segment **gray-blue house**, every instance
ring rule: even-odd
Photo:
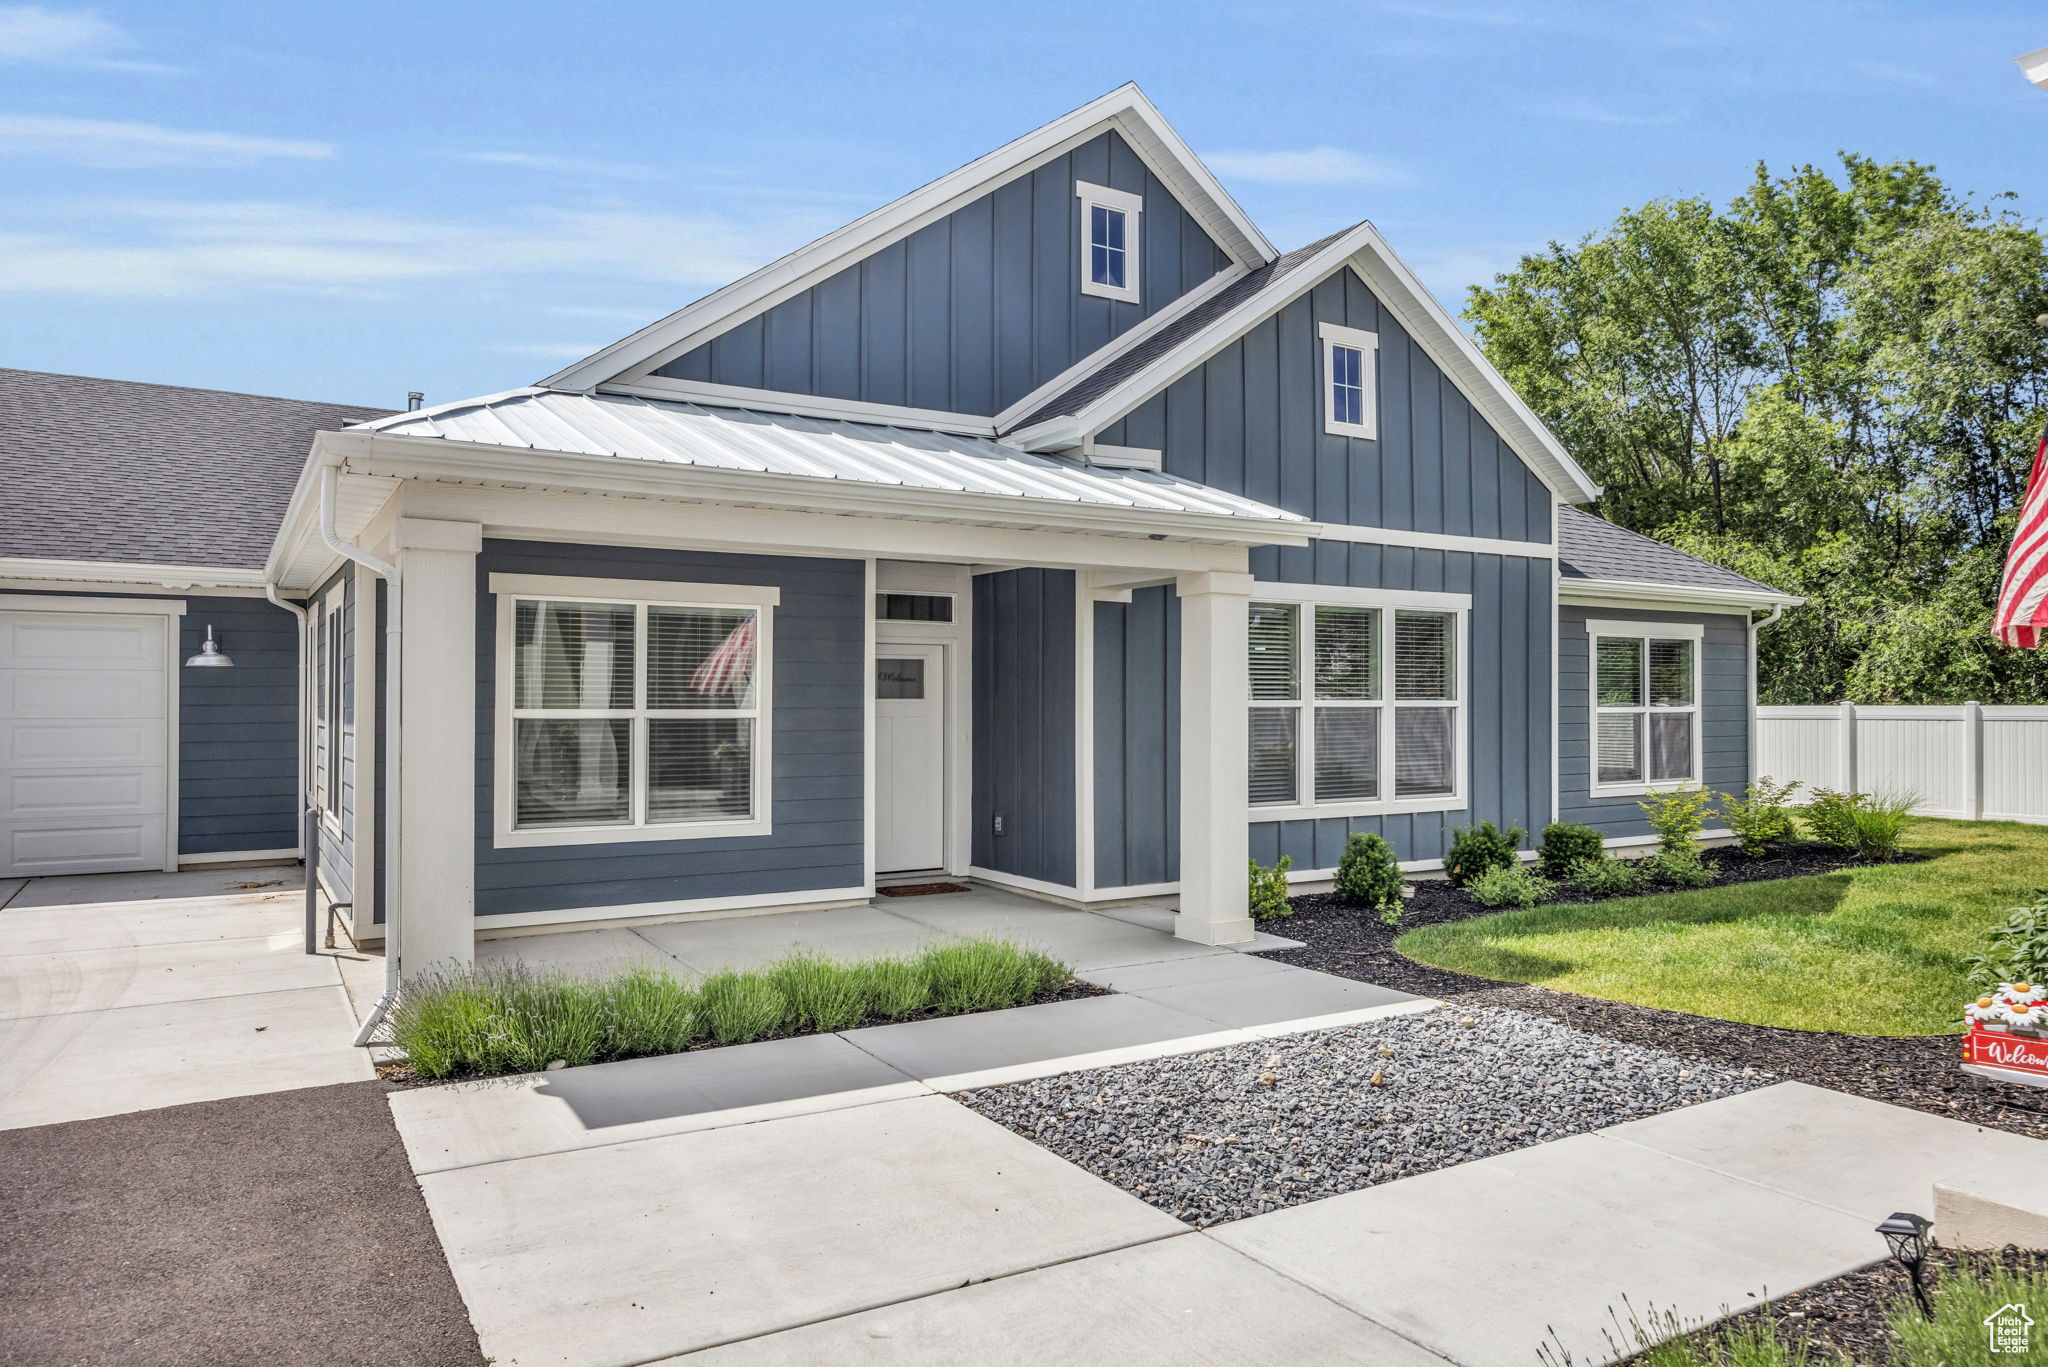
[[[1179,934],[1218,944],[1249,938],[1244,861],[1292,857],[1297,884],[1326,882],[1348,832],[1384,832],[1412,870],[1437,868],[1453,826],[1586,821],[1619,846],[1646,840],[1637,800],[1662,787],[1737,787],[1749,776],[1757,616],[1797,600],[1580,512],[1598,491],[1367,222],[1280,254],[1135,87],[1119,89],[526,388],[392,415],[12,372],[1,378],[0,446],[36,514],[0,531],[0,668],[10,757],[0,875],[161,866],[295,850],[298,811],[316,810],[325,890],[407,967],[470,957],[476,935],[864,903],[882,879],[948,873],[1083,905],[1177,897]],[[210,625],[233,668],[187,665]]]

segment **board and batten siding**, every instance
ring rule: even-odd
[[[478,916],[855,888],[865,883],[863,776],[867,567],[859,560],[700,552],[615,546],[487,540],[478,558],[477,771],[476,909]],[[495,711],[497,700],[496,598],[488,589],[492,572],[769,586],[782,593],[773,615],[772,693],[767,723],[773,727],[771,833],[759,836],[510,848],[494,848]]]
[[[1229,265],[1229,258],[1119,135],[1107,131],[654,370],[663,377],[958,413],[994,415]],[[1141,195],[1138,304],[1083,295],[1080,290],[1080,181]]]
[[[1323,522],[1535,542],[1550,542],[1553,496],[1348,266],[1332,275],[1099,435],[1101,442],[1163,451],[1166,471],[1272,504]],[[1374,441],[1324,432],[1319,326],[1325,322],[1376,333],[1378,436]]]
[[[1174,882],[1179,876],[1179,771],[1180,610],[1178,596],[1170,585],[1134,590],[1129,603],[1100,602],[1093,605],[1094,882],[1099,890]]]
[[[1070,888],[1076,880],[1076,818],[1075,577],[1072,571],[1028,569],[976,575],[973,592],[973,863],[976,867]],[[1002,818],[1003,834],[995,834],[996,818]]]
[[[1590,607],[1566,604],[1560,610],[1558,653],[1559,705],[1559,821],[1592,826],[1610,839],[1651,834],[1639,796],[1593,796],[1590,781],[1591,710],[1588,619],[1701,624],[1704,628],[1700,666],[1700,717],[1703,782],[1710,790],[1740,792],[1749,780],[1748,626],[1745,615]]]
[[[179,682],[178,753],[178,847],[180,855],[223,854],[297,849],[301,808],[298,793],[298,627],[294,615],[258,597],[135,593],[124,589],[119,592],[16,590],[47,597],[150,597],[184,601],[187,612],[177,622]],[[210,622],[223,651],[234,660],[233,668],[182,669],[182,661],[199,652]]]

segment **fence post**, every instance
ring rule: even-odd
[[[1841,791],[1851,793],[1857,792],[1857,772],[1856,705],[1846,701],[1841,704],[1841,730],[1838,738]]]
[[[1982,708],[1977,701],[1968,701],[1963,706],[1964,733],[1963,754],[1963,817],[1968,820],[1980,820],[1983,812],[1982,757]]]

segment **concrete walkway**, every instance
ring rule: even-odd
[[[192,1102],[367,1079],[374,1075],[365,1051],[349,1047],[355,1025],[334,955],[304,955],[299,871],[295,866],[169,874],[126,874],[47,878],[0,887],[0,1129],[49,1124]]]

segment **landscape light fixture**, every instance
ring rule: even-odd
[[[187,658],[184,663],[186,667],[232,667],[234,662],[231,657],[221,651],[214,637],[213,627],[209,623],[206,637],[199,652]]]
[[[1924,1216],[1903,1212],[1895,1212],[1876,1227],[1876,1231],[1885,1238],[1892,1258],[1907,1270],[1915,1299],[1928,1319],[1933,1319],[1933,1310],[1924,1286],[1924,1267],[1927,1250],[1927,1233],[1933,1223]]]

